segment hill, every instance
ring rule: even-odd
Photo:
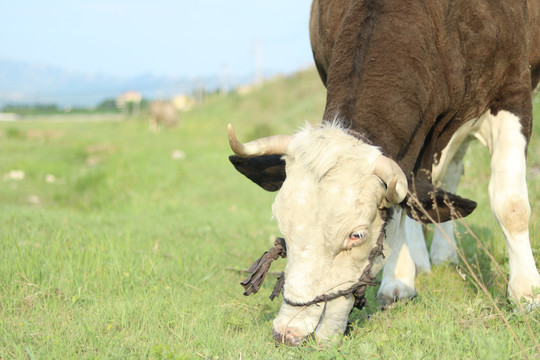
[[[46,65],[20,62],[0,59],[0,107],[7,104],[18,103],[32,104],[37,103],[53,103],[62,106],[93,106],[106,98],[114,98],[121,93],[132,90],[138,91],[146,98],[166,98],[181,94],[191,94],[196,87],[203,87],[207,90],[213,90],[219,88],[221,79],[217,76],[197,77],[159,76],[148,74],[127,78],[117,77],[105,74],[86,74]],[[244,76],[235,78],[235,84],[241,84],[248,83],[251,78]]]

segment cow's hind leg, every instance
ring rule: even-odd
[[[434,180],[441,183],[442,188],[451,193],[456,193],[461,178],[463,174],[463,158],[472,139],[466,134],[462,139],[457,136],[454,143],[444,152],[438,165],[434,167],[433,174]],[[456,243],[454,233],[454,221],[449,221],[434,226],[433,238],[430,250],[430,257],[432,264],[437,265],[446,262],[457,263],[458,259],[456,248]]]
[[[534,288],[540,288],[540,276],[536,267],[529,240],[529,232],[528,228],[531,211],[528,199],[528,193],[526,181],[526,160],[525,153],[527,144],[522,132],[519,118],[508,111],[499,111],[497,115],[486,114],[477,136],[484,142],[489,149],[491,156],[491,173],[489,187],[489,193],[491,208],[503,231],[508,248],[510,273],[509,284],[509,294],[516,299],[525,298],[531,301],[540,302],[540,295],[533,296]]]

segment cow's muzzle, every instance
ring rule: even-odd
[[[273,337],[276,342],[289,346],[295,347],[299,346],[303,343],[309,338],[314,336],[314,334],[308,335],[302,335],[302,333],[291,328],[287,328],[283,333],[273,329]]]

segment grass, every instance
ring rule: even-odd
[[[539,356],[522,315],[507,302],[505,281],[465,227],[459,226],[461,248],[474,271],[483,281],[526,351],[524,355],[494,308],[462,265],[442,265],[417,278],[418,297],[389,311],[377,310],[374,288],[368,291],[369,307],[351,314],[351,334],[340,343],[321,349],[309,343],[299,349],[274,345],[270,326],[280,304],[266,299],[274,284],[270,277],[257,296],[243,297],[239,281],[245,276],[228,268],[246,268],[273,244],[269,237],[280,234],[271,218],[270,207],[274,194],[264,192],[237,173],[227,161],[226,123],[232,122],[241,141],[276,133],[291,133],[306,121],[317,123],[323,111],[325,94],[315,71],[306,71],[294,76],[273,81],[247,95],[217,97],[183,115],[181,127],[152,134],[145,119],[71,121],[65,117],[0,124],[0,211],[0,359],[47,359],[72,358],[231,359],[460,358],[518,358]],[[479,201],[479,208],[466,221],[508,275],[508,263],[504,239],[490,212],[487,196],[488,152],[475,143],[466,159],[466,176],[458,193]],[[538,231],[540,148],[536,127],[529,153],[529,187],[532,209],[531,240],[537,264],[540,257]],[[534,334],[540,334],[540,310],[526,315]],[[13,170],[22,170],[25,178],[18,180],[6,176]],[[171,158],[176,149],[186,154],[184,159]],[[274,263],[274,271],[283,267],[284,260]]]

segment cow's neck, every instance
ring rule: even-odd
[[[328,120],[337,119],[353,129],[365,135],[375,145],[381,148],[385,154],[397,161],[406,173],[430,167],[434,151],[432,143],[424,143],[423,139],[432,135],[434,125],[447,106],[448,98],[443,89],[432,88],[429,84],[442,83],[442,79],[433,79],[434,74],[441,74],[426,66],[437,66],[437,50],[418,44],[409,44],[404,30],[408,28],[413,35],[416,27],[424,24],[407,24],[402,16],[391,17],[381,15],[381,10],[376,6],[382,2],[370,1],[363,4],[370,4],[372,8],[353,4],[347,15],[351,20],[344,19],[340,33],[336,40],[328,73],[327,86],[327,101],[324,118]],[[359,27],[358,22],[359,17],[363,19]],[[431,61],[416,61],[429,58]]]
[[[329,110],[324,119],[336,119],[360,134],[367,138],[367,143],[379,147],[385,155],[390,157],[399,163],[405,172],[410,172],[419,166],[416,161],[423,151],[424,143],[415,140],[421,137],[425,139],[428,129],[422,126],[422,115],[419,109],[408,107],[404,100],[396,96],[384,98],[380,101],[358,101],[359,107],[354,103],[346,103]]]

